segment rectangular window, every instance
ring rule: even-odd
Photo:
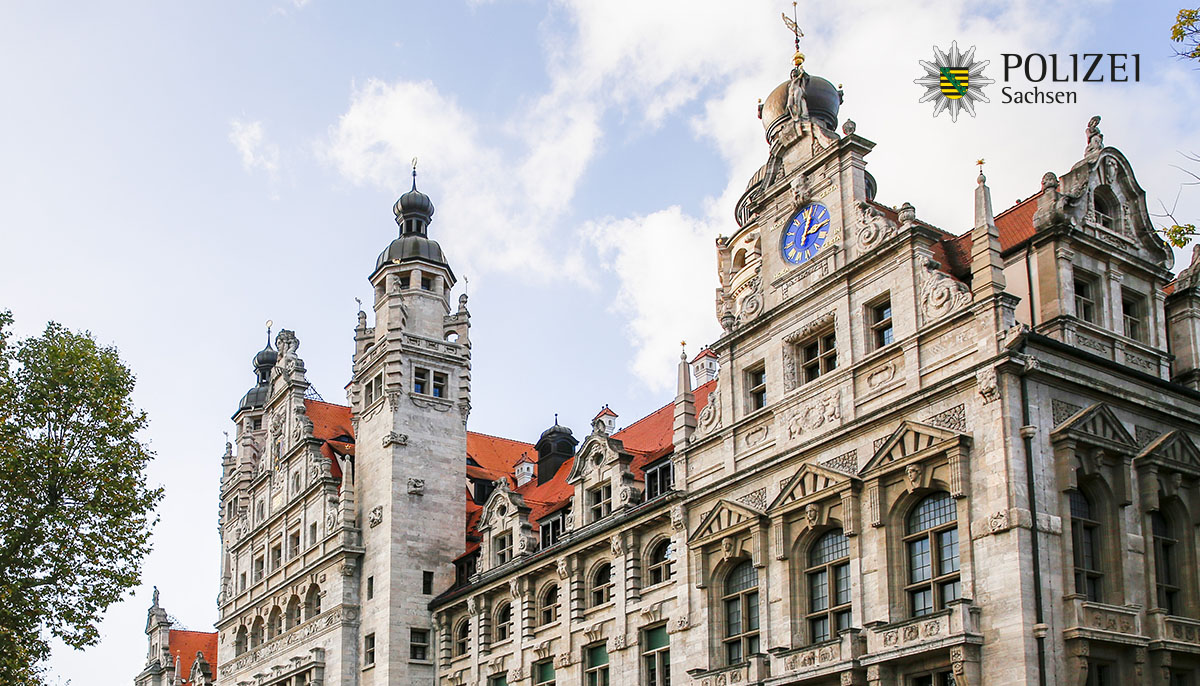
[[[1124,335],[1132,339],[1142,342],[1147,341],[1147,326],[1145,300],[1139,293],[1123,288],[1122,297],[1122,307],[1124,330]]]
[[[673,489],[673,464],[669,458],[658,463],[646,467],[644,471],[645,479],[645,491],[647,500],[655,498]]]
[[[270,559],[272,569],[275,569],[281,566],[283,558],[282,553],[283,552],[281,544],[277,544],[271,548]]]
[[[871,332],[871,349],[876,350],[884,347],[892,343],[894,339],[892,321],[892,309],[889,297],[869,306],[869,321]]]
[[[586,661],[585,668],[585,686],[609,686],[609,662],[606,647],[604,643],[585,648]]]
[[[368,576],[366,586],[366,596],[368,600],[373,599],[374,591],[374,580],[373,576]]]
[[[289,558],[296,556],[299,553],[301,545],[301,535],[298,530],[291,533],[288,540],[289,554],[288,553]]]
[[[669,637],[665,625],[657,627],[645,629],[642,635],[642,655],[644,671],[647,686],[670,686],[670,668]]]
[[[1074,282],[1076,315],[1079,319],[1092,323],[1097,323],[1098,297],[1098,287],[1095,278],[1077,272]]]
[[[407,273],[399,278],[400,286],[401,289],[408,289],[410,285],[410,277]]]
[[[563,531],[563,520],[561,515],[557,515],[548,519],[541,521],[539,527],[541,542],[541,547],[544,549],[554,545],[561,539]]]
[[[1088,660],[1088,672],[1086,680],[1086,686],[1115,686],[1118,682],[1114,674],[1115,671],[1110,664],[1100,663]]]
[[[261,430],[262,426],[262,416],[258,417],[255,417],[252,422],[252,430]]]
[[[265,517],[265,505],[263,500],[259,500],[256,505],[256,513],[257,521],[261,522]]]
[[[836,369],[837,365],[836,338],[833,331],[829,331],[799,344],[801,375],[801,384],[809,383]]]
[[[423,276],[421,280],[421,289],[427,291],[432,290],[432,278]]]
[[[254,560],[254,578],[255,582],[260,581],[264,575],[265,567],[264,558],[260,556]]]
[[[423,571],[422,584],[422,593],[425,595],[431,595],[433,591],[434,572],[430,571]]]
[[[363,662],[364,666],[370,666],[375,664],[375,633],[371,633],[364,636],[364,643]]]
[[[435,372],[432,375],[433,380],[432,385],[432,394],[434,397],[443,398],[447,397],[448,378],[445,373]]]
[[[383,383],[383,375],[380,373],[366,383],[364,390],[364,405],[369,406],[383,397],[382,387]]]
[[[429,370],[422,368],[414,368],[414,373],[413,392],[420,394],[428,394],[429,374]]]
[[[937,672],[919,675],[912,678],[909,681],[910,686],[955,686],[955,681],[950,671],[941,671]]]
[[[493,539],[493,543],[495,564],[499,565],[504,564],[512,559],[512,537],[510,533],[498,534]]]
[[[761,409],[766,406],[766,379],[765,366],[761,365],[746,371],[746,382],[749,406],[750,411]]]
[[[612,492],[611,485],[606,485],[588,490],[588,501],[592,522],[597,521],[607,516],[611,513],[611,496]]]
[[[489,678],[488,682],[488,686],[508,686],[507,681],[506,675],[497,675]]]
[[[310,523],[309,530],[309,545],[315,545],[318,541],[318,524],[314,522]]]
[[[239,592],[244,591],[246,587],[247,578],[245,572],[241,572],[239,579]]]
[[[410,659],[415,660],[424,661],[429,659],[429,638],[430,634],[427,629],[410,628]]]
[[[552,660],[545,660],[545,661],[534,663],[532,666],[533,686],[555,686],[555,671]]]

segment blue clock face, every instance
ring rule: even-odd
[[[818,203],[810,203],[799,210],[787,226],[783,234],[781,248],[784,259],[791,264],[800,264],[815,256],[825,242],[830,229],[830,213],[826,207]]]

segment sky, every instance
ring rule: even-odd
[[[13,310],[18,336],[36,335],[51,319],[115,345],[139,378],[134,399],[152,420],[144,438],[157,453],[148,478],[167,489],[140,588],[107,612],[100,643],[80,652],[57,645],[48,667],[54,683],[127,685],[145,663],[144,616],[156,584],[164,606],[187,629],[212,630],[219,581],[218,478],[229,417],[253,380],[251,357],[263,346],[266,320],[296,331],[311,383],[326,400],[345,403],[358,298],[369,302],[373,262],[397,232],[390,207],[410,183],[411,159],[418,157],[419,185],[438,207],[429,234],[440,242],[471,301],[473,350],[471,430],[532,442],[558,416],[582,436],[599,407],[609,403],[624,426],[671,400],[681,339],[692,353],[718,336],[714,238],[734,232],[733,205],[768,152],[755,104],[788,76],[793,39],[779,17],[791,2],[526,0],[407,2],[292,0],[86,3],[7,1],[0,15],[0,307]],[[1128,156],[1153,208],[1164,202],[1182,222],[1197,219],[1200,188],[1180,190],[1186,153],[1200,151],[1200,71],[1174,57],[1168,34],[1179,5],[1157,2],[808,2],[798,8],[807,70],[845,88],[841,117],[878,146],[866,159],[884,205],[914,204],[921,219],[956,233],[970,229],[977,158],[984,158],[996,212],[1037,191],[1044,171],[1066,172],[1084,153],[1086,119],[1100,113],[1106,142]],[[1002,104],[1003,54],[1139,53],[1140,83],[1039,84],[1078,91],[1077,104]],[[989,102],[954,122],[920,102],[920,62],[953,41],[990,61]]]

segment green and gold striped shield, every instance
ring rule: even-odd
[[[958,99],[966,95],[968,87],[968,80],[969,70],[965,68],[940,68],[940,88],[943,95],[952,100]]]

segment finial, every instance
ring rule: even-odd
[[[358,311],[362,313],[362,302],[360,298],[356,297],[354,299],[358,307]]]
[[[798,3],[794,0],[793,3],[793,18],[786,17],[786,13],[780,13],[786,27],[793,32],[795,52],[793,62],[796,68],[801,69],[805,58],[800,51],[800,39],[805,35],[798,25],[797,7]]]
[[[268,319],[265,323],[267,331],[266,330],[267,344],[269,348],[271,341],[271,332],[273,325],[273,320]]]
[[[555,413],[554,416],[554,425],[558,425],[558,413]]]
[[[983,168],[985,163],[985,159],[979,158],[976,163],[979,168],[979,175],[977,179],[978,183],[981,184],[985,183],[986,179],[983,172]]]
[[[415,192],[416,188],[417,166],[418,158],[414,156],[412,159],[412,190]]]
[[[686,361],[687,357],[686,352],[686,341],[682,340],[680,343],[681,347],[681,351],[680,358],[682,361]]]

